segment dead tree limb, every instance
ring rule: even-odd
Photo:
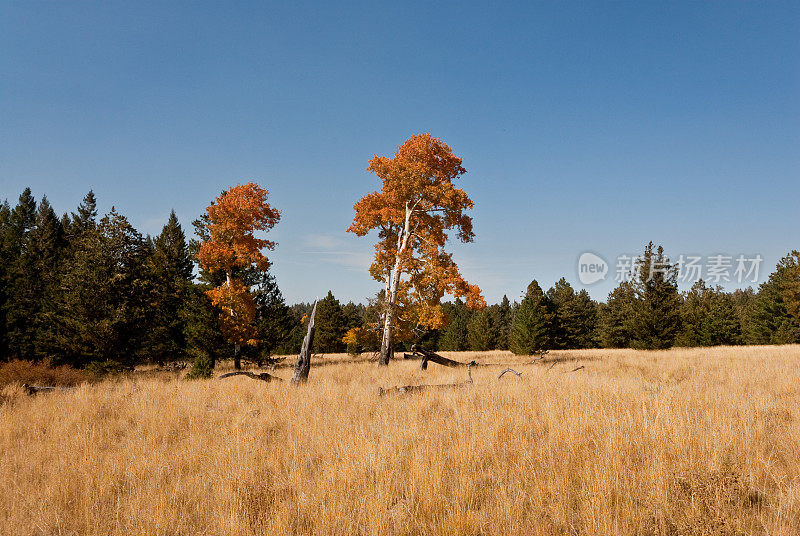
[[[424,384],[420,385],[413,385],[390,388],[386,389],[379,387],[379,396],[383,396],[389,394],[404,394],[424,391],[425,390],[431,390],[453,388],[461,388],[470,385],[469,383],[457,383],[453,384],[448,384],[428,385]]]
[[[498,380],[502,378],[502,376],[508,372],[514,373],[517,377],[521,377],[522,373],[518,372],[511,368],[507,368],[501,372],[498,376]]]
[[[303,341],[302,346],[295,365],[294,374],[291,381],[294,385],[307,381],[310,369],[311,354],[315,330],[315,316],[317,301],[315,300],[311,315],[309,321],[308,331]]]
[[[265,372],[257,374],[247,371],[235,371],[233,372],[227,373],[219,376],[219,379],[221,379],[240,375],[255,379],[264,381],[268,382],[275,381],[284,381],[280,378]]]
[[[586,367],[582,365],[575,368],[571,371],[569,372],[573,372],[581,370],[585,368]]]
[[[45,386],[39,386],[24,384],[22,384],[22,388],[25,390],[28,395],[33,395],[42,392],[63,391],[67,391],[75,389],[74,387]]]
[[[534,355],[538,355],[539,356],[531,360],[528,364],[532,364],[540,360],[544,359],[544,358],[548,352],[548,350],[542,350],[540,351],[535,353]]]
[[[446,384],[428,385],[424,384],[420,385],[413,385],[390,388],[386,389],[379,387],[379,396],[383,396],[389,394],[404,394],[434,389],[462,388],[473,384],[473,380],[471,374],[471,370],[472,362],[467,365],[467,379],[463,383]]]
[[[551,365],[546,371],[546,373],[550,371],[557,363],[558,365],[558,361],[554,361]]]
[[[426,370],[429,361],[444,366],[454,368],[466,366],[477,365],[476,361],[472,361],[469,363],[465,363],[452,360],[444,357],[434,352],[420,348],[417,348],[415,344],[412,348],[413,355],[420,355],[422,360],[420,367],[421,370]],[[405,357],[408,354],[404,354]]]

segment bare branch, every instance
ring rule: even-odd
[[[528,364],[532,364],[540,360],[544,359],[544,358],[548,352],[548,350],[542,350],[537,353],[533,354],[539,356],[531,360]]]
[[[508,372],[514,373],[517,377],[521,377],[521,373],[514,370],[515,369],[509,368],[507,368],[504,370],[499,374],[497,379],[499,380],[502,376]]]

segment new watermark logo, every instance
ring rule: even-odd
[[[580,282],[585,285],[590,285],[602,280],[605,278],[609,270],[609,265],[602,257],[590,252],[585,252],[578,258],[578,274]]]

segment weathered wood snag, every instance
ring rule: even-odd
[[[294,374],[291,381],[294,385],[300,383],[307,381],[310,369],[310,364],[311,354],[315,330],[315,316],[317,301],[315,300],[309,322],[308,330],[303,342],[298,358],[295,365]]]
[[[221,375],[218,379],[221,379],[239,375],[246,376],[251,378],[268,382],[275,381],[283,381],[282,379],[265,372],[257,374],[247,371],[236,371]]]

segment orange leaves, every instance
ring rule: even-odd
[[[212,304],[222,310],[219,316],[220,326],[223,333],[229,341],[238,344],[244,344],[255,345],[256,332],[254,322],[256,313],[255,304],[252,297],[243,283],[236,279],[232,279],[229,284],[225,284],[205,292]]]
[[[472,219],[464,212],[473,208],[473,202],[463,190],[452,184],[466,172],[462,165],[462,159],[454,155],[451,148],[439,139],[426,133],[412,136],[398,148],[393,158],[375,156],[369,163],[368,170],[376,174],[381,181],[381,190],[367,194],[354,205],[355,217],[348,231],[362,237],[374,230],[378,231],[375,257],[369,271],[377,281],[389,281],[394,269],[406,278],[398,280],[396,303],[390,303],[387,307],[397,307],[400,312],[398,324],[402,324],[402,319],[429,328],[441,327],[446,321],[438,304],[445,293],[464,297],[471,308],[486,307],[478,287],[465,282],[451,256],[444,249],[451,229],[462,242],[471,242],[474,238]]]
[[[262,249],[274,249],[275,243],[269,240],[256,238],[253,234],[257,231],[269,231],[280,219],[280,212],[270,206],[267,201],[268,191],[254,183],[234,186],[218,197],[208,208],[210,240],[202,244],[197,258],[205,269],[230,271],[236,266],[243,267],[255,264],[260,270],[268,270],[270,262],[261,252]]]
[[[472,240],[471,219],[462,215],[463,210],[471,209],[473,204],[464,191],[454,187],[452,182],[467,171],[461,166],[462,160],[453,154],[451,148],[440,140],[426,133],[412,136],[398,149],[393,158],[375,157],[371,160],[367,169],[377,175],[382,181],[381,191],[367,194],[354,205],[356,215],[348,231],[364,237],[371,229],[399,226],[403,223],[407,204],[420,214],[427,214],[444,228],[464,227],[464,240]],[[434,216],[432,211],[441,212]]]
[[[227,269],[236,265],[236,254],[234,249],[218,242],[210,241],[206,241],[201,246],[197,255],[198,259],[203,267],[212,271],[216,267],[221,267],[218,269]]]
[[[462,159],[454,155],[450,147],[428,133],[411,136],[396,152],[394,158],[375,157],[371,160],[367,169],[382,179],[384,183],[383,192],[387,194],[394,193],[406,198],[417,192],[433,187],[439,187],[454,180],[466,171],[461,165]],[[442,194],[448,191],[446,187],[439,192],[431,191],[432,194]]]
[[[418,304],[416,312],[417,324],[427,329],[437,329],[442,327],[446,324],[447,319],[440,304],[433,305],[425,302]]]
[[[464,295],[466,306],[470,309],[482,309],[487,306],[486,302],[484,298],[481,294],[480,288],[477,285],[469,284]]]
[[[257,345],[255,323],[255,303],[244,284],[231,276],[235,267],[243,268],[255,265],[259,270],[266,271],[270,265],[268,259],[261,253],[262,249],[274,249],[275,243],[265,239],[256,238],[254,232],[270,230],[280,220],[280,212],[270,206],[267,201],[268,191],[254,183],[231,187],[221,195],[207,208],[209,239],[201,245],[197,257],[202,267],[210,271],[224,271],[227,275],[227,283],[206,292],[214,305],[222,310],[219,316],[220,326],[228,340],[236,344]]]
[[[342,340],[345,344],[352,345],[356,345],[362,347],[373,347],[377,346],[380,340],[380,331],[377,329],[369,329],[362,327],[355,327],[347,331]]]

